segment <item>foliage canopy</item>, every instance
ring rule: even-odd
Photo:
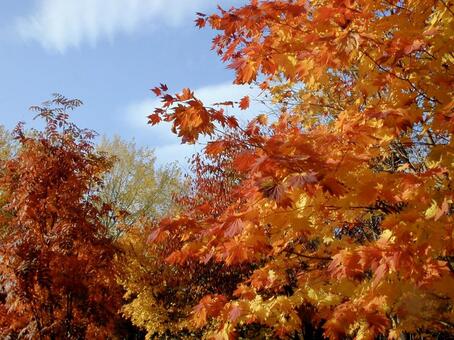
[[[190,88],[173,95],[163,83],[151,90],[163,101],[148,118],[151,125],[167,120],[184,143],[197,143],[202,135],[211,137],[204,151],[192,160],[193,180],[175,200],[169,188],[182,188],[176,168],[153,170],[153,154],[117,139],[103,142],[99,149],[116,156],[117,164],[94,148],[92,131],[82,130],[69,122],[67,112],[81,103],[58,96],[42,107],[33,108],[46,123],[44,131],[27,134],[20,124],[14,133],[20,147],[9,154],[7,138],[0,137],[1,166],[0,179],[1,210],[0,257],[0,335],[4,337],[59,338],[113,338],[120,323],[119,312],[148,333],[146,337],[211,338],[316,338],[399,339],[410,334],[422,337],[454,337],[454,151],[453,2],[448,0],[254,0],[208,16],[199,12],[195,25],[218,30],[212,47],[235,73],[234,84],[253,84],[269,97],[278,113],[260,112],[244,125],[226,110],[248,111],[252,98],[245,96],[239,102],[203,103]],[[124,231],[114,240],[111,230]]]
[[[1,162],[0,191],[2,195],[2,232],[0,242],[0,282],[1,292],[0,315],[0,334],[2,338],[56,339],[104,338],[113,335],[118,321],[117,312],[121,303],[121,292],[115,280],[113,260],[117,251],[101,221],[107,211],[96,207],[97,198],[92,191],[100,183],[102,174],[109,168],[109,161],[95,153],[92,143],[93,132],[79,128],[69,122],[67,112],[80,105],[80,101],[67,99],[58,95],[42,107],[33,108],[46,123],[45,131],[26,133],[20,124],[13,133],[20,144],[17,154]]]
[[[216,160],[226,156],[226,149],[231,160],[222,169],[227,180],[233,174],[241,182],[228,193],[228,204],[220,212],[210,214],[210,205],[200,204],[169,220],[164,220],[150,237],[161,245],[178,240],[183,244],[165,259],[170,265],[183,266],[193,260],[202,264],[219,263],[231,268],[248,265],[254,268],[227,293],[216,287],[193,309],[193,323],[224,339],[240,334],[245,326],[259,324],[272,329],[277,336],[286,337],[307,332],[307,324],[324,329],[325,336],[334,339],[352,335],[365,340],[380,335],[396,338],[406,333],[430,334],[452,331],[454,324],[454,274],[453,171],[454,167],[453,34],[453,4],[448,1],[372,1],[368,0],[255,1],[208,16],[200,13],[196,22],[199,27],[208,25],[221,32],[213,39],[213,47],[235,73],[235,84],[254,83],[271,96],[281,112],[276,119],[268,119],[265,112],[242,127],[222,109],[236,103],[226,102],[206,107],[189,88],[176,95],[169,94],[165,84],[152,89],[164,102],[149,118],[152,125],[168,120],[184,142],[194,143],[202,134],[214,137],[205,150],[205,157]],[[237,105],[244,110],[249,103],[246,97]]]

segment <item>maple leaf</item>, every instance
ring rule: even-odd
[[[165,261],[170,264],[180,264],[180,265],[185,263],[187,259],[187,257],[185,253],[181,251],[177,250],[173,252],[170,255],[165,258]]]
[[[326,191],[335,196],[339,196],[343,195],[346,191],[346,188],[340,182],[335,179],[331,177],[329,177],[324,179],[321,183]]]
[[[232,116],[230,116],[226,118],[227,123],[230,128],[237,128],[238,126],[238,122],[236,118]]]
[[[245,110],[249,108],[250,102],[249,96],[246,96],[242,98],[239,103],[239,106],[241,110]]]
[[[195,22],[197,27],[201,28],[205,27],[206,23],[206,19],[200,17],[196,19]]]
[[[165,240],[167,238],[168,234],[166,231],[158,227],[159,228],[156,228],[149,234],[147,242],[161,242]]]
[[[243,312],[241,306],[236,304],[232,306],[229,311],[229,315],[228,317],[231,322],[236,323],[237,321],[241,316]]]
[[[191,99],[193,98],[193,94],[191,90],[189,88],[185,88],[181,91],[183,92],[179,95],[177,95],[177,98],[182,101],[186,101]]]
[[[265,126],[266,124],[267,126],[268,121],[267,116],[263,114],[262,114],[258,116],[257,115],[256,119],[258,123]]]
[[[206,147],[205,149],[207,154],[210,155],[216,155],[220,153],[225,149],[225,145],[226,145],[225,141],[217,141],[213,142],[209,142]]]
[[[224,235],[226,237],[232,237],[239,233],[243,230],[244,226],[244,224],[242,220],[238,218],[231,222],[227,229],[225,230]]]
[[[252,167],[257,159],[257,156],[253,153],[249,152],[245,152],[240,154],[234,159],[234,166],[237,170],[242,171],[243,171]]]
[[[175,101],[174,97],[169,94],[165,94],[165,95],[161,97],[163,102],[163,106],[166,107],[170,107]]]
[[[151,90],[155,95],[159,97],[159,95],[160,97],[162,93],[160,88],[158,87],[154,87],[156,88],[152,88]]]
[[[413,52],[418,50],[425,45],[424,41],[420,40],[415,40],[410,44],[405,46],[404,49],[405,54],[410,54]]]
[[[239,243],[238,241],[233,240],[225,243],[223,249],[224,247],[224,250],[221,256],[225,259],[225,263],[228,265],[232,265],[240,263],[247,261],[248,257],[248,253],[246,249],[245,248],[244,244]]]
[[[277,183],[270,183],[266,180],[262,186],[261,191],[263,192],[264,196],[272,199],[276,202],[279,207],[286,208],[291,207],[293,203],[292,199],[287,195],[287,189],[285,185],[281,183],[275,184]]]
[[[197,328],[203,327],[206,323],[208,318],[215,316],[219,313],[227,302],[227,299],[222,295],[216,294],[218,295],[210,295],[212,294],[204,296],[200,301],[199,304],[194,307],[193,312],[193,320]]]
[[[252,288],[243,284],[240,284],[239,286],[233,293],[234,296],[239,297],[243,299],[249,300],[253,300],[256,296],[257,295],[255,290]]]
[[[366,319],[369,325],[369,328],[374,335],[383,334],[385,333],[386,329],[388,329],[390,324],[388,317],[378,312],[374,311],[374,312],[366,314]]]
[[[317,175],[315,172],[311,172],[307,174],[296,174],[291,177],[288,181],[288,183],[290,187],[299,188],[307,187],[307,186],[316,184],[318,181]]]
[[[373,286],[374,285],[380,284],[379,283],[388,272],[388,266],[386,263],[382,263],[375,269],[374,274]]]
[[[155,125],[161,122],[161,116],[157,113],[155,113],[148,116],[148,124]]]

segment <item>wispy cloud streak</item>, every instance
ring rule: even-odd
[[[204,10],[212,6],[212,0],[81,0],[39,0],[35,9],[31,14],[18,18],[16,25],[17,31],[22,38],[38,42],[45,48],[63,53],[69,48],[78,47],[83,44],[88,43],[93,46],[102,39],[112,39],[119,34],[130,34],[137,31],[145,24],[172,26],[177,26],[185,22],[191,22],[195,12]]]

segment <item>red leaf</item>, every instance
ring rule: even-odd
[[[155,125],[159,123],[160,121],[161,123],[161,118],[159,114],[155,113],[148,116],[148,124]]]
[[[193,98],[193,94],[191,90],[188,88],[184,88],[181,94],[177,96],[181,101],[185,101],[189,100]]]
[[[372,285],[375,287],[383,278],[388,272],[389,270],[388,265],[385,263],[381,263],[376,269],[374,272],[374,278],[372,282]]]
[[[152,88],[151,91],[154,92],[155,95],[159,97],[159,95],[160,97],[162,93],[160,88],[156,87],[154,88]]]
[[[249,96],[247,96],[243,97],[240,101],[239,106],[241,110],[245,110],[249,108],[250,102]]]
[[[161,228],[155,228],[150,234],[148,238],[148,242],[150,243],[157,242],[161,242],[167,238],[168,234],[168,233]]]
[[[197,18],[195,21],[197,27],[202,28],[206,25],[206,19],[199,17],[201,18]]]
[[[224,244],[225,248],[224,253],[223,253],[221,258],[223,257],[226,264],[229,265],[238,264],[244,262],[248,260],[248,254],[244,244],[238,242],[234,240],[227,242]]]
[[[236,235],[242,231],[244,227],[244,224],[242,220],[238,218],[233,221],[225,231],[224,234],[225,237],[232,237]]]
[[[206,324],[209,317],[217,316],[227,302],[227,299],[222,295],[217,294],[212,296],[211,294],[203,297],[200,301],[193,309],[193,321],[196,327],[200,328]]]
[[[284,208],[291,207],[293,203],[291,199],[292,198],[289,198],[287,194],[285,185],[281,184],[273,183],[267,183],[267,181],[265,181],[263,186],[262,186],[261,190],[264,196],[273,199],[277,204],[277,206]]]
[[[237,119],[235,117],[231,116],[230,116],[226,118],[227,125],[231,128],[237,128],[239,126],[238,123]]]
[[[222,152],[225,148],[225,141],[216,141],[212,142],[209,142],[206,147],[205,150],[206,154],[211,155],[216,155]]]
[[[252,167],[257,159],[257,155],[251,152],[245,152],[239,155],[238,155],[234,161],[234,168],[239,171],[246,171]]]
[[[242,310],[240,306],[239,305],[235,305],[230,309],[229,314],[229,320],[233,322],[234,323],[240,318],[242,314]]]
[[[331,195],[336,196],[341,196],[345,194],[346,190],[345,186],[334,178],[330,177],[324,179],[322,183],[323,189],[325,191],[329,192]]]
[[[163,96],[162,100],[164,104],[163,105],[164,107],[168,107],[172,105],[173,104],[175,100],[174,97],[168,94],[167,94]]]
[[[187,258],[187,257],[182,251],[178,250],[177,250],[173,252],[164,260],[168,263],[171,264],[177,264],[181,265],[184,264]]]
[[[424,46],[424,41],[420,40],[416,40],[409,44],[404,47],[404,53],[408,55],[409,54],[420,49]]]

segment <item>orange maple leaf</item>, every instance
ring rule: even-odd
[[[245,110],[249,108],[250,104],[250,100],[249,96],[245,96],[240,100],[239,105],[239,106],[241,110]]]

